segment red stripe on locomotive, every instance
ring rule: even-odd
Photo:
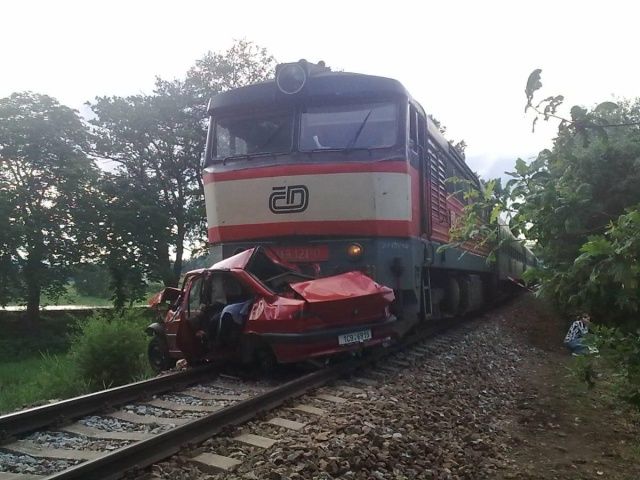
[[[365,172],[408,173],[410,168],[415,172],[414,168],[409,166],[406,160],[394,160],[390,161],[375,161],[364,163],[335,163],[280,165],[274,166],[250,168],[225,172],[219,172],[213,173],[209,172],[204,174],[204,184],[215,182],[248,179],[317,174],[354,173]]]

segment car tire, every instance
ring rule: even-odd
[[[277,360],[271,348],[265,345],[260,345],[255,351],[253,356],[254,360],[254,367],[257,373],[262,376],[269,376],[273,374],[277,367]]]
[[[150,366],[156,373],[173,368],[177,360],[170,357],[169,350],[166,340],[159,335],[155,334],[151,339],[148,346],[148,358]]]

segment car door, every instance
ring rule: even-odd
[[[193,276],[188,280],[180,314],[180,324],[177,334],[177,344],[180,349],[188,361],[193,361],[203,356],[205,352],[202,344],[195,335],[200,328],[201,310],[203,303],[203,289],[205,274],[201,273]]]

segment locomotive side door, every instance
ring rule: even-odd
[[[418,194],[419,208],[419,235],[423,238],[429,238],[430,232],[429,196],[427,154],[427,132],[426,119],[420,110],[410,103],[409,108],[409,142],[410,160],[412,164],[417,165],[419,190]]]
[[[419,237],[421,238],[423,251],[419,253],[416,259],[419,263],[416,267],[420,268],[420,283],[417,287],[420,299],[420,316],[424,319],[428,318],[433,314],[429,265],[431,256],[428,239],[431,235],[431,226],[430,201],[431,191],[429,183],[429,172],[427,144],[427,125],[426,118],[420,109],[410,103],[409,112],[409,139],[410,151],[414,156],[410,158],[417,162],[418,177],[419,227]]]

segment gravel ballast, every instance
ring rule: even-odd
[[[368,379],[364,383],[356,378],[325,387],[296,401],[317,406],[328,412],[322,417],[291,410],[293,404],[269,413],[265,418],[255,420],[227,433],[228,438],[244,432],[278,439],[273,447],[248,454],[233,473],[215,474],[203,472],[188,461],[187,456],[177,456],[152,468],[147,478],[278,479],[411,479],[415,478],[456,479],[494,478],[508,467],[508,431],[509,416],[522,392],[519,366],[532,350],[501,326],[502,314],[493,313],[478,321],[464,333],[452,333],[411,351],[397,355],[361,373]],[[307,423],[303,430],[295,431],[265,424],[273,416]],[[225,454],[218,450],[221,441],[214,438],[192,451],[191,455],[203,452]],[[315,398],[316,394],[340,396],[348,400],[342,404]]]
[[[155,434],[174,428],[170,425],[159,425],[137,424],[110,417],[94,416],[88,416],[79,420],[79,422],[86,426],[110,432],[143,432]]]
[[[69,460],[63,460],[40,458],[36,458],[29,455],[11,453],[4,451],[0,451],[0,472],[4,472],[37,475],[49,475],[69,468],[79,463],[79,461]]]
[[[130,441],[118,440],[94,439],[85,436],[64,432],[56,432],[46,431],[44,432],[36,432],[29,435],[24,439],[43,447],[51,448],[93,450],[102,451],[110,451],[127,445],[131,443]]]

